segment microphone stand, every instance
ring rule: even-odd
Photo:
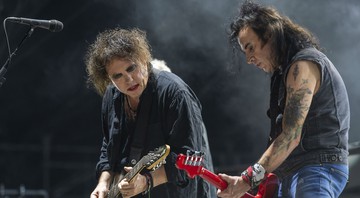
[[[11,62],[11,58],[15,55],[16,55],[17,50],[21,47],[25,40],[31,36],[34,30],[34,26],[33,28],[32,25],[27,33],[20,42],[14,51],[10,54],[8,58],[0,70],[0,88],[3,85],[6,80],[5,75]],[[8,47],[10,47],[9,45]]]

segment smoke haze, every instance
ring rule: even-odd
[[[227,39],[227,30],[232,18],[237,12],[240,1],[226,0],[192,0],[174,1],[164,0],[142,1],[120,0],[85,0],[71,1],[50,0],[24,1],[2,0],[0,4],[0,16],[3,20],[9,16],[43,19],[56,19],[65,23],[62,32],[54,33],[41,29],[36,29],[14,58],[6,76],[7,80],[0,89],[0,154],[4,160],[0,161],[0,166],[6,173],[0,175],[0,182],[9,187],[16,188],[23,183],[29,188],[40,188],[51,189],[55,196],[72,197],[88,196],[94,185],[94,168],[98,158],[98,152],[101,142],[100,112],[101,104],[101,97],[86,86],[86,74],[83,59],[89,44],[93,42],[97,34],[103,30],[119,26],[125,28],[137,27],[146,31],[151,45],[154,58],[164,60],[173,72],[178,75],[193,88],[202,103],[204,120],[206,125],[215,166],[218,171],[240,171],[244,167],[258,159],[265,148],[269,129],[269,121],[266,115],[269,97],[269,84],[270,76],[252,66],[245,64],[243,55],[233,55]],[[360,55],[360,1],[353,0],[343,1],[320,0],[316,1],[306,0],[269,0],[260,2],[273,6],[298,23],[306,27],[318,37],[325,52],[341,74],[347,87],[351,106],[351,128],[348,142],[360,141],[360,104],[360,86],[358,82]],[[8,23],[7,27],[12,51],[27,31],[28,26]],[[7,60],[7,49],[3,29],[0,34],[0,51],[2,64]],[[83,180],[73,176],[75,172],[82,176]],[[32,178],[38,178],[38,184]],[[67,186],[65,181],[72,181]]]

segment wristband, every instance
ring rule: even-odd
[[[144,195],[150,192],[150,191],[153,186],[153,180],[152,176],[150,172],[146,172],[144,175],[146,179],[147,184],[147,188],[142,194]]]
[[[263,166],[258,163],[257,163],[252,166],[250,166],[246,169],[248,170],[243,171],[241,174],[242,179],[247,183],[248,183],[251,188],[252,189],[256,188],[263,180],[265,177],[266,171],[263,167]]]

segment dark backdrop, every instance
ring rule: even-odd
[[[137,27],[147,31],[154,58],[165,60],[172,71],[184,79],[194,90],[203,104],[203,114],[217,172],[237,173],[257,159],[265,148],[269,122],[265,114],[268,104],[269,84],[269,76],[252,66],[247,65],[236,56],[235,59],[228,44],[226,30],[231,19],[237,11],[239,1],[195,0],[173,1],[162,0],[146,1],[116,0],[80,0],[72,1],[50,0],[0,0],[0,20],[10,16],[40,19],[56,19],[63,22],[64,28],[61,32],[53,33],[38,27],[13,58],[6,76],[7,80],[0,89],[0,189],[11,189],[18,190],[23,187],[28,190],[46,190],[51,197],[88,197],[96,183],[94,179],[94,168],[97,161],[101,142],[100,114],[101,98],[94,91],[86,87],[86,76],[83,58],[89,43],[93,42],[97,34],[106,29],[119,26],[124,28]],[[350,138],[350,143],[360,141],[358,118],[360,113],[359,77],[360,47],[359,37],[360,33],[360,4],[357,0],[339,1],[322,0],[318,1],[294,1],[273,0],[265,2],[274,6],[294,20],[314,32],[328,56],[334,63],[343,77],[348,88],[352,112]],[[28,26],[7,22],[6,26],[12,51],[28,31]],[[353,179],[346,191],[357,193],[356,188],[360,182],[356,179],[359,174],[355,167],[359,167],[359,155],[353,155],[351,162]],[[3,27],[0,33],[0,54],[1,66],[6,60],[8,55]]]

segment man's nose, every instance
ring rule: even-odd
[[[131,82],[133,79],[131,75],[129,74],[128,73],[125,77],[125,81],[127,82]]]

